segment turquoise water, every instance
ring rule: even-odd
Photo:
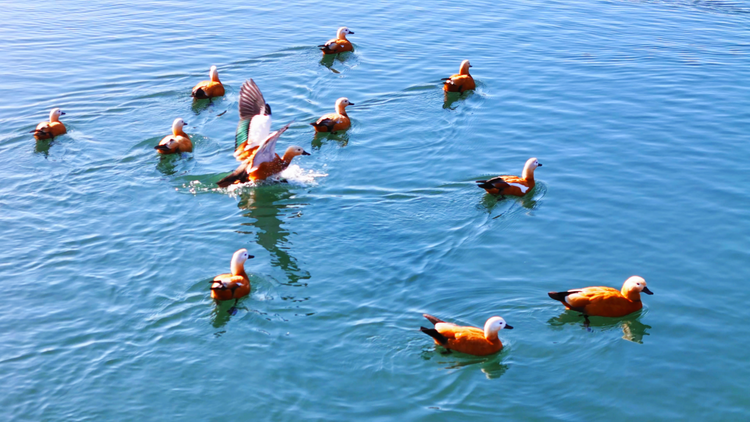
[[[122,6],[96,1],[3,4],[0,73],[5,91],[0,107],[0,226],[3,242],[0,305],[0,414],[3,420],[393,420],[635,420],[746,420],[750,415],[750,370],[747,365],[749,251],[750,3],[723,1],[569,1],[434,3],[420,7],[401,3],[344,4],[329,17],[333,5],[298,0],[281,4],[145,2]],[[285,175],[290,183],[218,190],[214,183],[237,165],[232,156],[240,84],[253,77],[274,109],[274,129],[294,119],[278,146],[301,145],[313,155],[298,158]],[[593,318],[591,329],[546,296],[547,291],[595,285],[619,286],[634,273],[645,277],[652,291],[642,312],[616,320]],[[506,348],[496,356],[443,355],[419,329],[425,312],[459,323],[481,326],[490,315],[501,315],[516,329],[500,333]],[[209,298],[209,280],[228,269],[232,253],[243,246],[256,257],[247,264],[253,291],[233,317]],[[539,157],[538,186],[528,198],[498,201],[475,187],[472,181],[499,174],[519,174],[526,159]],[[345,135],[315,137],[308,122],[329,111],[338,97],[350,97],[353,126]],[[186,120],[195,145],[193,155],[160,159],[153,148],[177,116]],[[471,59],[478,89],[456,101],[445,103],[439,79],[456,73],[461,59]],[[207,76],[210,65],[217,65],[228,95],[211,103],[192,103],[189,89]],[[315,47],[333,36],[338,25],[352,28],[355,53],[326,62]],[[35,142],[28,132],[59,106],[69,133],[50,142]]]

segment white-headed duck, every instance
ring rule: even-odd
[[[251,157],[256,151],[260,145],[269,136],[272,121],[270,105],[266,103],[262,94],[258,87],[251,78],[243,84],[240,91],[239,102],[239,112],[240,120],[236,131],[234,156],[240,161],[244,161]]]
[[[355,104],[350,102],[347,98],[343,97],[337,100],[335,104],[336,112],[323,115],[315,122],[310,124],[314,127],[316,132],[330,132],[343,131],[349,129],[351,125],[351,123],[345,109],[348,106]]]
[[[433,329],[420,327],[420,330],[433,338],[436,344],[444,347],[449,351],[454,350],[463,353],[480,356],[492,354],[499,352],[503,347],[498,335],[499,330],[504,329],[513,329],[513,327],[507,324],[503,318],[498,316],[494,316],[488,319],[485,324],[483,330],[477,327],[465,326],[460,326],[450,323],[445,322],[431,315],[426,314],[422,315],[435,325]]]
[[[278,138],[287,130],[291,123],[269,135],[261,144],[253,156],[247,159],[231,174],[223,178],[217,183],[219,187],[226,187],[235,183],[244,183],[250,181],[264,180],[285,170],[291,163],[293,158],[300,155],[311,155],[299,146],[290,146],[282,157],[275,153],[275,149]]]
[[[244,266],[247,259],[254,258],[254,255],[249,255],[247,249],[242,248],[238,250],[233,254],[230,267],[231,273],[218,275],[213,279],[211,287],[211,297],[216,300],[222,301],[235,299],[235,306],[238,299],[248,295],[250,292],[250,286],[249,279],[245,271]],[[234,307],[228,311],[233,314]]]
[[[344,52],[353,51],[353,47],[350,41],[346,37],[347,34],[354,34],[354,32],[349,30],[347,27],[342,27],[338,29],[336,38],[332,39],[328,41],[323,45],[318,46],[324,54],[335,54]]]
[[[188,135],[183,131],[183,127],[186,123],[180,118],[176,118],[173,123],[172,128],[172,135],[165,136],[154,149],[156,149],[159,154],[170,154],[177,153],[192,152],[192,143]]]
[[[447,92],[457,92],[461,93],[468,90],[473,90],[476,86],[473,78],[469,73],[469,68],[472,67],[468,59],[461,62],[459,73],[448,78],[444,78],[445,82],[443,88]]]
[[[206,99],[214,97],[219,97],[225,95],[225,90],[219,79],[217,68],[216,66],[211,66],[209,74],[210,76],[210,80],[202,81],[195,86],[192,91],[192,96],[197,99]]]
[[[562,302],[566,308],[582,313],[585,317],[588,325],[588,316],[615,317],[622,317],[642,309],[641,292],[649,295],[653,294],[648,288],[644,279],[639,276],[632,276],[624,282],[621,290],[609,287],[597,286],[558,292],[548,292],[549,297]]]
[[[65,115],[59,108],[55,108],[50,111],[49,121],[39,123],[35,130],[31,131],[37,140],[50,139],[54,139],[54,137],[62,135],[66,133],[66,128],[63,123],[59,121],[60,116]]]
[[[502,195],[523,196],[535,187],[534,170],[543,165],[535,158],[531,158],[526,161],[523,171],[522,177],[507,175],[502,175],[486,180],[475,181],[479,187],[484,189],[489,193],[495,195]]]

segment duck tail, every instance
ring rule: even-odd
[[[165,145],[158,145],[153,148],[159,151],[168,152],[171,150]]]
[[[557,300],[566,304],[566,297],[573,293],[577,292],[575,291],[566,291],[562,292],[549,292],[548,295],[551,299]]]
[[[203,88],[199,88],[194,91],[193,91],[191,95],[195,98],[198,99],[205,99],[209,98],[209,97],[205,91],[204,92]]]
[[[442,345],[446,345],[448,341],[448,339],[437,331],[436,329],[432,328],[430,328],[420,327],[420,331],[428,335],[437,341],[438,341],[438,343]]]
[[[218,186],[223,188],[228,186],[237,182],[244,183],[248,181],[247,173],[246,173],[244,164],[229,175],[223,178],[217,182]]]
[[[478,180],[480,181],[476,181],[478,187],[484,189],[492,189],[496,187],[490,183],[486,180]]]
[[[434,325],[438,323],[445,322],[436,317],[428,314],[423,314],[424,317],[428,320]]]

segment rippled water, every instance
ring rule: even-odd
[[[750,3],[743,1],[569,1],[434,3],[420,7],[403,3],[325,4],[300,0],[281,4],[142,2],[126,6],[97,1],[4,4],[0,69],[5,94],[0,105],[0,226],[3,242],[0,305],[0,415],[6,420],[296,420],[407,419],[614,420],[741,420],[750,417],[750,371],[747,366],[750,211],[748,163],[750,118]],[[237,165],[232,156],[239,86],[253,77],[274,109],[275,128],[294,120],[278,145],[298,144],[309,151],[284,174],[290,183],[217,190],[214,183]],[[581,318],[550,301],[545,292],[589,285],[617,285],[634,273],[646,278],[653,293],[642,312],[617,320],[593,318],[591,330],[583,329]],[[496,356],[443,355],[419,329],[424,311],[458,323],[481,326],[490,315],[502,315],[516,330],[500,332],[506,348]],[[209,280],[228,269],[232,253],[243,246],[257,257],[247,263],[253,291],[233,317],[209,298]],[[542,161],[536,190],[527,198],[498,201],[475,187],[472,181],[497,174],[518,174],[531,155]],[[308,123],[328,111],[341,95],[351,98],[353,126],[346,134],[316,137]],[[159,158],[153,148],[177,116],[186,119],[195,153],[179,158]],[[476,92],[446,103],[439,83],[468,58],[478,85]],[[62,107],[69,133],[50,142],[35,142],[28,132],[55,107]],[[355,53],[324,62],[315,46],[332,37],[340,24],[352,28]],[[212,103],[192,101],[188,92],[216,64],[228,94]]]

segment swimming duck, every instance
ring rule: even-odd
[[[423,314],[424,317],[434,324],[434,329],[420,327],[420,330],[433,338],[436,344],[443,346],[449,351],[454,350],[463,353],[481,356],[492,354],[500,351],[504,347],[498,337],[498,331],[502,329],[513,329],[513,327],[507,324],[503,318],[498,316],[494,316],[488,319],[484,326],[484,330],[476,327],[466,326],[460,326],[450,323],[445,322],[435,317],[428,314]]]
[[[53,108],[50,113],[48,122],[42,122],[37,125],[36,129],[31,131],[37,140],[50,139],[54,139],[54,137],[62,135],[66,133],[66,128],[63,123],[59,121],[59,117],[66,114],[58,108]]]
[[[352,125],[344,107],[354,105],[347,98],[343,97],[337,100],[335,104],[336,112],[324,115],[315,122],[310,124],[314,127],[316,132],[333,132],[347,130]]]
[[[444,91],[449,92],[457,92],[461,93],[467,90],[473,90],[476,86],[473,78],[469,73],[469,68],[472,67],[468,59],[461,62],[459,73],[451,76],[451,77],[441,79],[446,81],[443,87]]]
[[[245,161],[253,155],[263,141],[269,136],[271,125],[271,109],[270,105],[266,103],[262,94],[258,87],[251,78],[243,84],[240,91],[239,102],[239,112],[240,120],[236,131],[235,140],[235,149],[234,156],[240,161]]]
[[[218,275],[213,279],[211,287],[211,298],[221,301],[235,299],[235,306],[238,299],[250,294],[250,286],[249,279],[244,268],[244,264],[247,259],[254,258],[254,255],[249,255],[247,249],[238,249],[233,255],[230,268],[232,273]],[[228,311],[233,314],[234,306]]]
[[[354,32],[349,30],[347,27],[342,27],[338,29],[336,38],[330,40],[323,45],[318,46],[324,54],[335,54],[349,51],[353,51],[353,47],[350,41],[346,37],[347,34],[354,34]]]
[[[223,96],[225,94],[225,90],[219,79],[217,68],[216,66],[211,66],[209,74],[210,76],[210,80],[200,82],[192,89],[192,96],[197,99],[204,99]]]
[[[603,286],[589,287],[561,292],[548,292],[549,297],[563,303],[566,308],[582,313],[588,326],[588,316],[621,317],[642,309],[641,292],[650,295],[654,294],[647,288],[646,282],[642,277],[632,276],[625,281],[621,290]]]
[[[502,175],[486,180],[482,180],[476,181],[479,187],[484,189],[489,193],[495,195],[504,195],[523,196],[535,187],[534,172],[535,168],[543,166],[538,162],[537,158],[531,158],[526,161],[523,171],[522,177],[507,175]]]
[[[154,149],[156,149],[159,154],[167,154],[188,152],[192,152],[192,143],[188,135],[183,131],[183,127],[186,123],[180,117],[174,120],[172,127],[172,135],[165,136]]]
[[[276,143],[281,134],[285,132],[291,124],[290,123],[267,137],[261,144],[253,156],[247,159],[231,174],[222,179],[217,183],[219,187],[226,187],[235,183],[243,183],[250,181],[264,180],[283,171],[290,165],[293,158],[300,155],[311,155],[299,146],[290,146],[286,151],[283,157],[279,157],[275,152]]]

